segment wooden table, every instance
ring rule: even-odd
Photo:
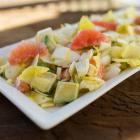
[[[64,122],[52,129],[48,131],[42,131],[37,127],[27,118],[13,105],[4,97],[0,94],[0,112],[1,110],[0,119],[0,140],[80,140],[136,140],[140,140],[140,79],[140,73],[138,73],[126,80],[110,91],[105,95],[81,111]],[[73,14],[69,13],[62,15],[56,19],[51,20],[42,22],[12,30],[3,32],[0,33],[0,47],[35,35],[36,31],[40,29],[44,28],[48,26],[51,26],[55,28],[61,23],[68,22],[73,22],[77,21],[82,13]]]

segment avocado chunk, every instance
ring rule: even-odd
[[[56,91],[54,97],[54,103],[57,104],[62,104],[73,101],[74,100],[78,97],[79,88],[79,84],[77,83],[69,82],[65,82],[59,81],[57,85]]]
[[[14,65],[6,64],[5,67],[4,71],[5,69],[5,76],[8,80],[9,79],[15,80],[20,73],[25,69],[25,65]]]
[[[43,108],[47,108],[52,107],[54,106],[53,99],[52,97],[45,95],[47,94],[40,93],[33,91],[29,91],[31,92],[27,92],[26,94],[31,100],[35,102]]]
[[[42,92],[49,92],[56,80],[56,76],[57,78],[56,74],[54,74],[50,72],[48,72],[44,73],[44,74],[33,77],[32,82],[31,80],[31,85],[33,88]]]

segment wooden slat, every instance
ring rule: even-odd
[[[60,0],[9,0],[11,1],[7,0],[0,0],[0,8],[5,8],[9,7],[7,8],[12,7],[21,6],[30,5],[44,3],[52,2],[56,2]]]

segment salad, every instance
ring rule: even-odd
[[[75,24],[64,24],[60,29],[54,30],[49,27],[37,32],[37,33],[32,41],[22,41],[13,49],[9,53],[7,57],[0,56],[0,75],[7,80],[8,83],[15,87],[43,108],[62,105],[71,102],[86,93],[96,90],[102,86],[106,81],[120,74],[122,71],[140,66],[140,14],[136,9],[132,8],[127,8],[127,9],[115,12],[110,11],[103,15],[82,16],[79,22]]]

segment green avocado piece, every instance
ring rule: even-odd
[[[62,104],[73,101],[74,100],[78,97],[79,88],[79,84],[77,83],[69,82],[65,82],[59,81],[57,85],[56,91],[54,97],[54,103],[57,104]]]
[[[32,82],[31,80],[31,85],[33,88],[42,92],[48,92],[49,94],[49,92],[56,80],[56,76],[57,78],[56,74],[54,74],[50,72],[47,72],[43,74],[38,76],[33,77]]]
[[[20,73],[25,69],[25,65],[13,65],[7,64],[5,67],[5,74],[4,72],[6,79],[11,79],[15,80]]]

